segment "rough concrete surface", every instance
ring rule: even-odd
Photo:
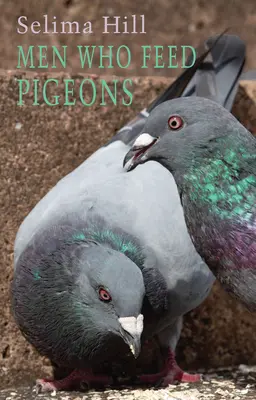
[[[65,107],[61,104],[55,107],[50,107],[44,104],[32,107],[32,93],[28,94],[24,107],[16,106],[18,97],[17,78],[26,76],[31,79],[36,76],[1,71],[0,76],[0,85],[1,89],[0,110],[1,125],[0,132],[1,208],[0,221],[2,229],[0,240],[1,251],[0,270],[1,274],[0,289],[0,386],[11,390],[0,392],[0,396],[31,399],[28,389],[24,388],[15,396],[10,393],[17,391],[11,388],[33,384],[36,377],[42,377],[51,373],[49,362],[41,357],[25,341],[16,328],[11,316],[9,298],[9,286],[12,276],[13,241],[19,225],[26,215],[44,194],[63,176],[72,170],[101,145],[107,141],[125,122],[129,120],[161,91],[170,80],[151,78],[134,78],[134,100],[131,107],[125,107],[118,101],[117,107],[110,104],[102,108],[97,101],[93,107],[87,108],[78,103],[73,107]],[[208,368],[231,365],[256,363],[255,317],[225,293],[217,284],[208,299],[198,309],[187,315],[178,351],[178,359],[182,365],[189,369]],[[241,82],[234,110],[239,119],[256,135],[256,82]],[[171,398],[177,396],[168,392],[150,393],[152,398]],[[123,392],[129,398],[142,398],[142,392]],[[115,398],[115,394],[103,394],[105,399]],[[100,77],[93,77],[98,88],[100,84]],[[62,93],[64,84],[60,84],[56,93]],[[43,82],[50,74],[39,76]],[[76,77],[77,86],[84,76]],[[200,392],[202,388],[206,388],[207,384],[194,389]],[[231,377],[229,384],[233,385],[235,380]],[[107,78],[110,85],[113,78]],[[60,80],[68,75],[60,75]],[[143,392],[146,397],[148,392]]]
[[[228,399],[237,400],[255,400],[256,396],[256,375],[255,377],[256,368],[249,369],[242,365],[237,369],[218,370],[218,373],[211,373],[207,375],[202,383],[192,384],[183,383],[177,386],[172,384],[167,388],[157,388],[153,389],[145,388],[123,387],[118,389],[108,388],[103,391],[98,391],[92,390],[85,392],[57,392],[37,394],[33,387],[29,386],[21,387],[17,389],[7,389],[0,392],[0,400],[50,400],[54,399],[59,400],[111,400],[115,399],[130,400],[230,400]]]

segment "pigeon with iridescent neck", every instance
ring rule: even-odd
[[[238,122],[236,118],[221,106],[209,100],[193,97],[172,100],[157,107],[150,115],[144,128],[144,132],[135,142],[133,147],[125,157],[124,164],[127,170],[132,171],[137,165],[152,161],[148,164],[157,162],[171,172],[177,184],[187,226],[192,240],[198,252],[225,288],[237,298],[252,311],[256,311],[256,138],[244,127]]]

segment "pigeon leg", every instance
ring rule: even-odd
[[[163,369],[163,370],[158,373],[154,374],[147,374],[139,376],[139,382],[142,383],[155,384],[159,384],[159,386],[167,386],[176,382],[187,382],[191,383],[193,382],[197,382],[201,380],[201,374],[190,374],[183,371],[177,364],[174,353],[170,348],[168,354],[167,360]]]
[[[80,389],[86,386],[89,388],[92,384],[96,384],[106,386],[110,385],[112,382],[112,377],[105,375],[94,375],[90,369],[86,370],[75,370],[69,375],[65,378],[60,380],[48,379],[38,379],[36,382],[36,393],[47,392],[65,390],[76,389]]]

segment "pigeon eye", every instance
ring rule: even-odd
[[[182,128],[183,124],[184,124],[182,119],[181,117],[177,115],[174,115],[170,117],[168,121],[169,128],[172,130],[177,130]]]
[[[100,288],[99,291],[99,296],[100,300],[107,302],[111,301],[111,298],[112,300],[110,293],[109,295],[108,291],[103,288]]]

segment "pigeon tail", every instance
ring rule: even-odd
[[[108,145],[113,142],[119,140],[128,145],[132,145],[143,129],[147,118],[152,111],[160,104],[164,102],[175,98],[182,97],[195,96],[204,97],[217,102],[230,111],[232,108],[234,100],[238,87],[238,83],[245,61],[245,44],[238,36],[225,34],[226,30],[221,34],[210,38],[196,49],[197,57],[192,67],[186,69],[171,83],[167,89],[144,109],[131,121],[120,129],[112,139],[106,144]],[[186,65],[192,65],[192,55],[189,55]]]

